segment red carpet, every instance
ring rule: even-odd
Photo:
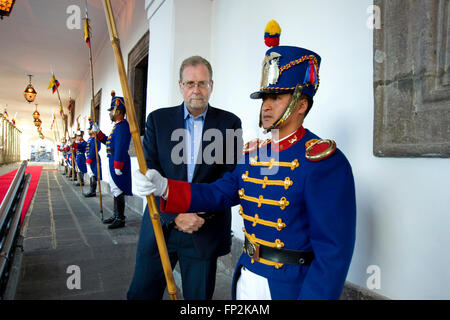
[[[43,170],[43,166],[27,166],[26,173],[30,173],[31,175],[30,183],[25,200],[22,211],[20,224],[22,224],[31,201],[38,184],[42,170]],[[18,169],[15,170],[1,176],[0,177],[0,203],[5,196],[14,177]]]

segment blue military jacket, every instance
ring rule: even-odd
[[[76,162],[78,170],[82,172],[82,173],[86,173],[87,172],[86,163],[86,159],[85,155],[87,143],[83,139],[83,141],[75,143],[74,144],[74,150],[76,153]]]
[[[166,212],[194,212],[214,210],[240,204],[239,211],[244,221],[244,235],[252,242],[279,249],[313,251],[315,257],[310,265],[297,265],[277,263],[262,259],[254,260],[243,251],[237,265],[235,275],[239,274],[241,266],[268,279],[272,299],[338,299],[341,294],[353,253],[355,239],[356,207],[354,181],[351,166],[342,152],[337,148],[327,158],[323,157],[316,161],[312,161],[306,158],[306,148],[319,138],[301,126],[294,134],[277,144],[267,141],[248,151],[232,173],[228,173],[222,178],[211,184],[191,184],[169,180],[169,193],[167,201],[161,200],[161,209]]]
[[[132,195],[131,172],[131,165],[130,158],[128,151],[131,139],[131,135],[129,125],[126,118],[115,123],[110,135],[107,137],[100,131],[97,135],[97,139],[106,145],[106,150],[109,163],[110,175],[116,185],[127,195]],[[122,171],[122,175],[116,175],[115,169],[118,169]]]
[[[95,141],[95,137],[90,137],[87,142],[86,151],[86,164],[89,165],[95,177],[96,176],[97,178],[97,163],[96,158]],[[98,139],[97,142],[97,148],[99,152],[101,148],[101,143]],[[101,173],[101,159],[99,155],[99,157],[100,171]],[[100,173],[100,179],[102,179],[102,175]]]

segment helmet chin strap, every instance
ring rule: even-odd
[[[297,84],[290,101],[284,112],[280,117],[279,119],[274,122],[271,126],[263,131],[264,135],[265,134],[276,128],[278,128],[285,120],[289,118],[297,104],[301,96],[302,92],[303,86],[299,84]],[[261,117],[262,113],[262,107],[261,105],[260,116],[260,127],[262,127],[262,121]]]

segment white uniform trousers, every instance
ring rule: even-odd
[[[236,300],[271,300],[271,296],[269,287],[267,279],[263,277],[252,272],[244,267],[241,268],[241,273],[236,285]]]

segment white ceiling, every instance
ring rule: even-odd
[[[10,16],[0,20],[0,112],[3,112],[6,105],[10,120],[17,113],[17,127],[27,136],[38,139],[38,134],[33,122],[32,114],[35,109],[34,103],[38,103],[38,110],[41,115],[43,133],[46,138],[53,139],[53,135],[50,130],[51,117],[53,112],[58,116],[58,97],[47,88],[50,82],[52,69],[60,84],[59,91],[66,114],[70,89],[72,98],[75,98],[89,72],[89,50],[83,38],[84,19],[80,23],[81,29],[69,29],[66,24],[75,21],[74,11],[67,12],[69,6],[74,5],[80,7],[81,19],[85,17],[85,0],[17,0]],[[108,35],[107,25],[102,0],[88,0],[88,11],[91,22],[93,57],[100,51],[99,44],[103,43]],[[23,92],[28,84],[28,74],[33,74],[32,83],[37,93],[35,102],[30,104],[24,99]],[[127,0],[111,0],[114,9],[121,8]]]

